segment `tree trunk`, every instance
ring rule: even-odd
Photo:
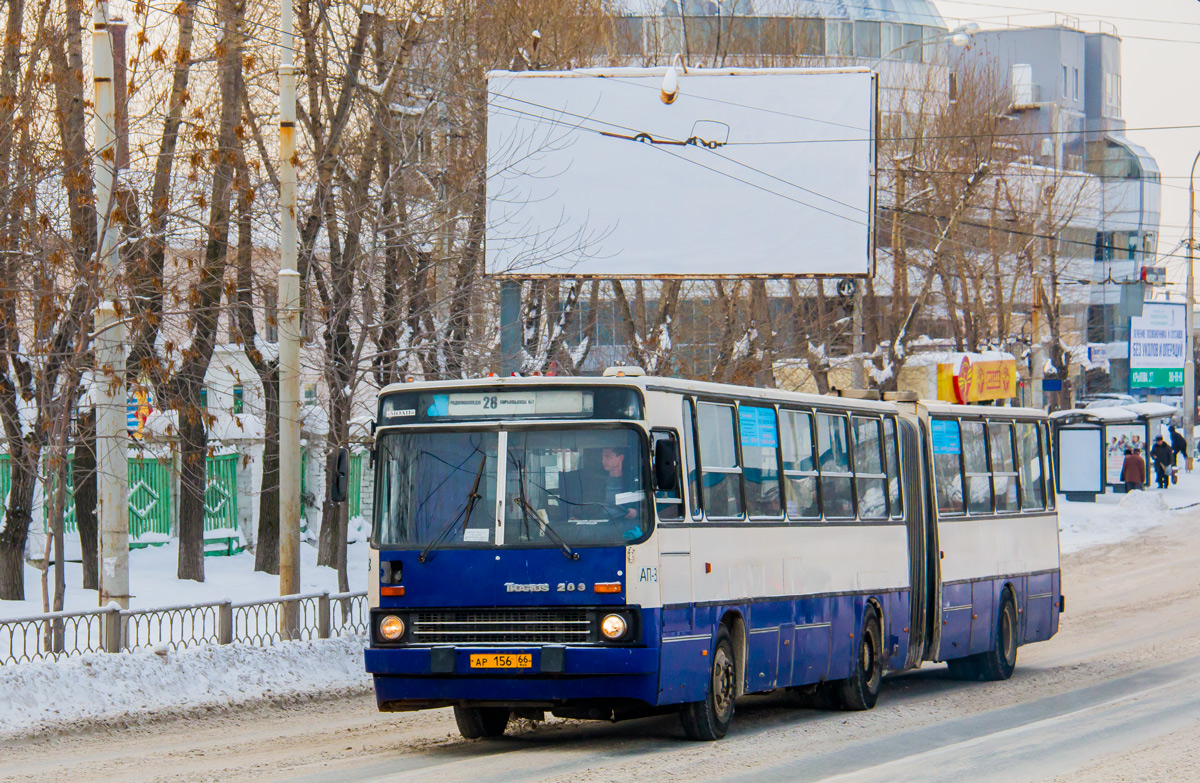
[[[264,377],[265,416],[262,482],[260,492],[259,524],[257,534],[257,547],[255,555],[255,570],[275,574],[279,572],[280,473],[278,416],[279,412],[278,389],[278,373],[277,368]]]
[[[23,446],[10,448],[11,483],[4,515],[3,526],[0,530],[0,600],[24,600],[24,556],[29,527],[32,521],[32,501],[36,478],[37,451]]]
[[[98,574],[98,523],[96,515],[96,494],[95,415],[93,410],[79,416],[79,435],[75,445],[74,472],[74,491],[76,522],[82,555],[83,589],[99,589]]]
[[[130,334],[131,352],[126,371],[135,378],[145,370],[157,376],[161,371],[160,362],[155,345],[162,316],[164,296],[164,270],[166,251],[166,227],[172,206],[170,202],[173,169],[184,107],[188,97],[195,10],[198,0],[183,0],[174,9],[178,19],[178,35],[172,83],[151,190],[148,224],[135,251],[130,254],[132,265],[129,276],[132,289],[131,305],[138,318]]]
[[[177,570],[177,578],[201,582],[205,581],[203,532],[204,514],[204,498],[206,487],[207,434],[204,421],[204,413],[198,406],[185,404],[180,412],[179,433],[181,458],[178,527],[179,548]],[[191,400],[199,397],[198,387],[193,391],[185,393],[184,399]]]
[[[230,207],[239,148],[235,132],[240,115],[240,95],[242,87],[241,24],[244,5],[233,0],[224,0],[218,13],[224,26],[219,70],[221,105],[216,167],[213,175],[210,210],[203,261],[190,292],[192,343],[184,352],[183,364],[173,385],[178,393],[176,403],[180,413],[180,439],[181,457],[178,577],[204,582],[203,539],[204,498],[206,486],[207,433],[206,413],[200,406],[200,394],[216,341],[223,280],[229,247]]]

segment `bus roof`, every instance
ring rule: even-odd
[[[828,405],[832,402],[845,409],[871,411],[895,410],[904,403],[805,393],[667,377],[643,375],[627,375],[614,377],[574,376],[486,377],[482,378],[411,382],[391,384],[380,391],[380,397],[394,393],[442,389],[503,388],[594,386],[634,387],[647,391],[659,391],[782,401],[811,405]],[[974,416],[993,414],[1021,417],[1045,417],[1045,412],[1030,408],[963,405],[923,400],[919,403],[932,413],[947,415]]]

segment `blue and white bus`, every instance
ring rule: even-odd
[[[738,696],[787,688],[849,710],[873,707],[884,675],[943,660],[961,678],[999,680],[1011,676],[1019,645],[1051,638],[1061,610],[1059,544],[1046,417],[1036,410],[802,394],[646,376],[632,370],[602,378],[512,378],[399,384],[380,392],[375,449],[375,497],[370,580],[371,636],[365,659],[383,712],[453,706],[460,731],[467,738],[499,736],[513,715],[614,719],[677,711],[689,738],[714,741],[727,733]]]

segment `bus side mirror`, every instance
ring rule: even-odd
[[[676,440],[664,439],[657,442],[654,453],[654,475],[656,489],[664,491],[674,491],[677,487],[679,454]]]
[[[346,501],[348,496],[349,468],[349,457],[347,448],[340,448],[337,455],[335,470],[331,490],[331,502],[336,503],[342,503]]]

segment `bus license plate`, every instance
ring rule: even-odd
[[[532,654],[472,654],[470,658],[470,668],[505,669],[513,668],[522,669],[532,667]]]

